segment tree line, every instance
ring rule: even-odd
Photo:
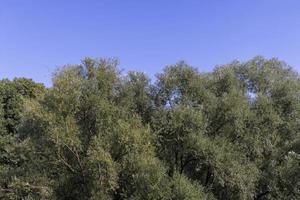
[[[55,199],[60,200],[266,200],[281,199],[300,200],[300,80],[298,74],[285,63],[276,59],[266,59],[262,57],[256,57],[246,62],[235,61],[229,64],[216,67],[212,72],[204,73],[182,61],[164,68],[162,72],[156,75],[156,81],[151,81],[145,73],[135,72],[121,73],[118,61],[113,59],[99,59],[85,58],[79,65],[67,65],[56,70],[53,75],[53,86],[48,88],[27,78],[4,79],[0,81],[0,199],[19,200]]]

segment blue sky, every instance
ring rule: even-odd
[[[300,72],[300,0],[294,0],[163,0],[38,0],[0,0],[0,78],[27,77],[50,86],[51,82],[51,74],[56,68],[65,64],[74,64],[79,63],[81,59],[87,56],[94,57],[115,57],[121,60],[120,68],[125,70],[137,70],[145,72],[151,76],[160,71],[166,65],[173,64],[180,60],[184,60],[203,71],[210,71],[214,66],[227,63],[235,59],[244,61],[260,54],[268,58],[275,57],[285,61]]]

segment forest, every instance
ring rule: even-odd
[[[2,79],[0,83],[0,199],[7,200],[244,200],[300,200],[300,77],[288,64],[275,58],[267,59],[259,56],[244,62],[236,61],[216,67],[211,72],[203,72],[183,61],[167,66],[151,80],[146,73],[131,71],[126,73],[121,70],[117,59],[85,58],[78,64],[62,66],[54,72],[52,77],[53,85],[49,88],[28,78]]]

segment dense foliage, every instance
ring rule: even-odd
[[[145,74],[138,72],[130,72],[126,75],[121,75],[117,60],[85,58],[80,65],[65,66],[56,71],[53,76],[53,87],[48,88],[24,78],[0,81],[0,199],[16,200],[20,199],[95,200],[230,200],[263,200],[282,199],[295,200],[300,199],[300,77],[286,64],[275,59],[267,60],[259,56],[245,63],[236,62],[215,68],[212,73],[202,73],[183,62],[167,67],[158,75],[154,84]]]

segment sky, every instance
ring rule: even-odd
[[[12,0],[0,0],[0,78],[27,77],[51,87],[51,76],[55,69],[67,64],[78,64],[84,57],[103,58],[118,58],[120,62],[120,68],[125,71],[134,70],[145,72],[151,77],[162,70],[166,65],[170,65],[182,60],[204,72],[211,71],[215,66],[228,63],[234,60],[245,61],[259,55],[269,58],[276,57],[292,66],[295,70],[300,71],[300,0],[153,0]]]

